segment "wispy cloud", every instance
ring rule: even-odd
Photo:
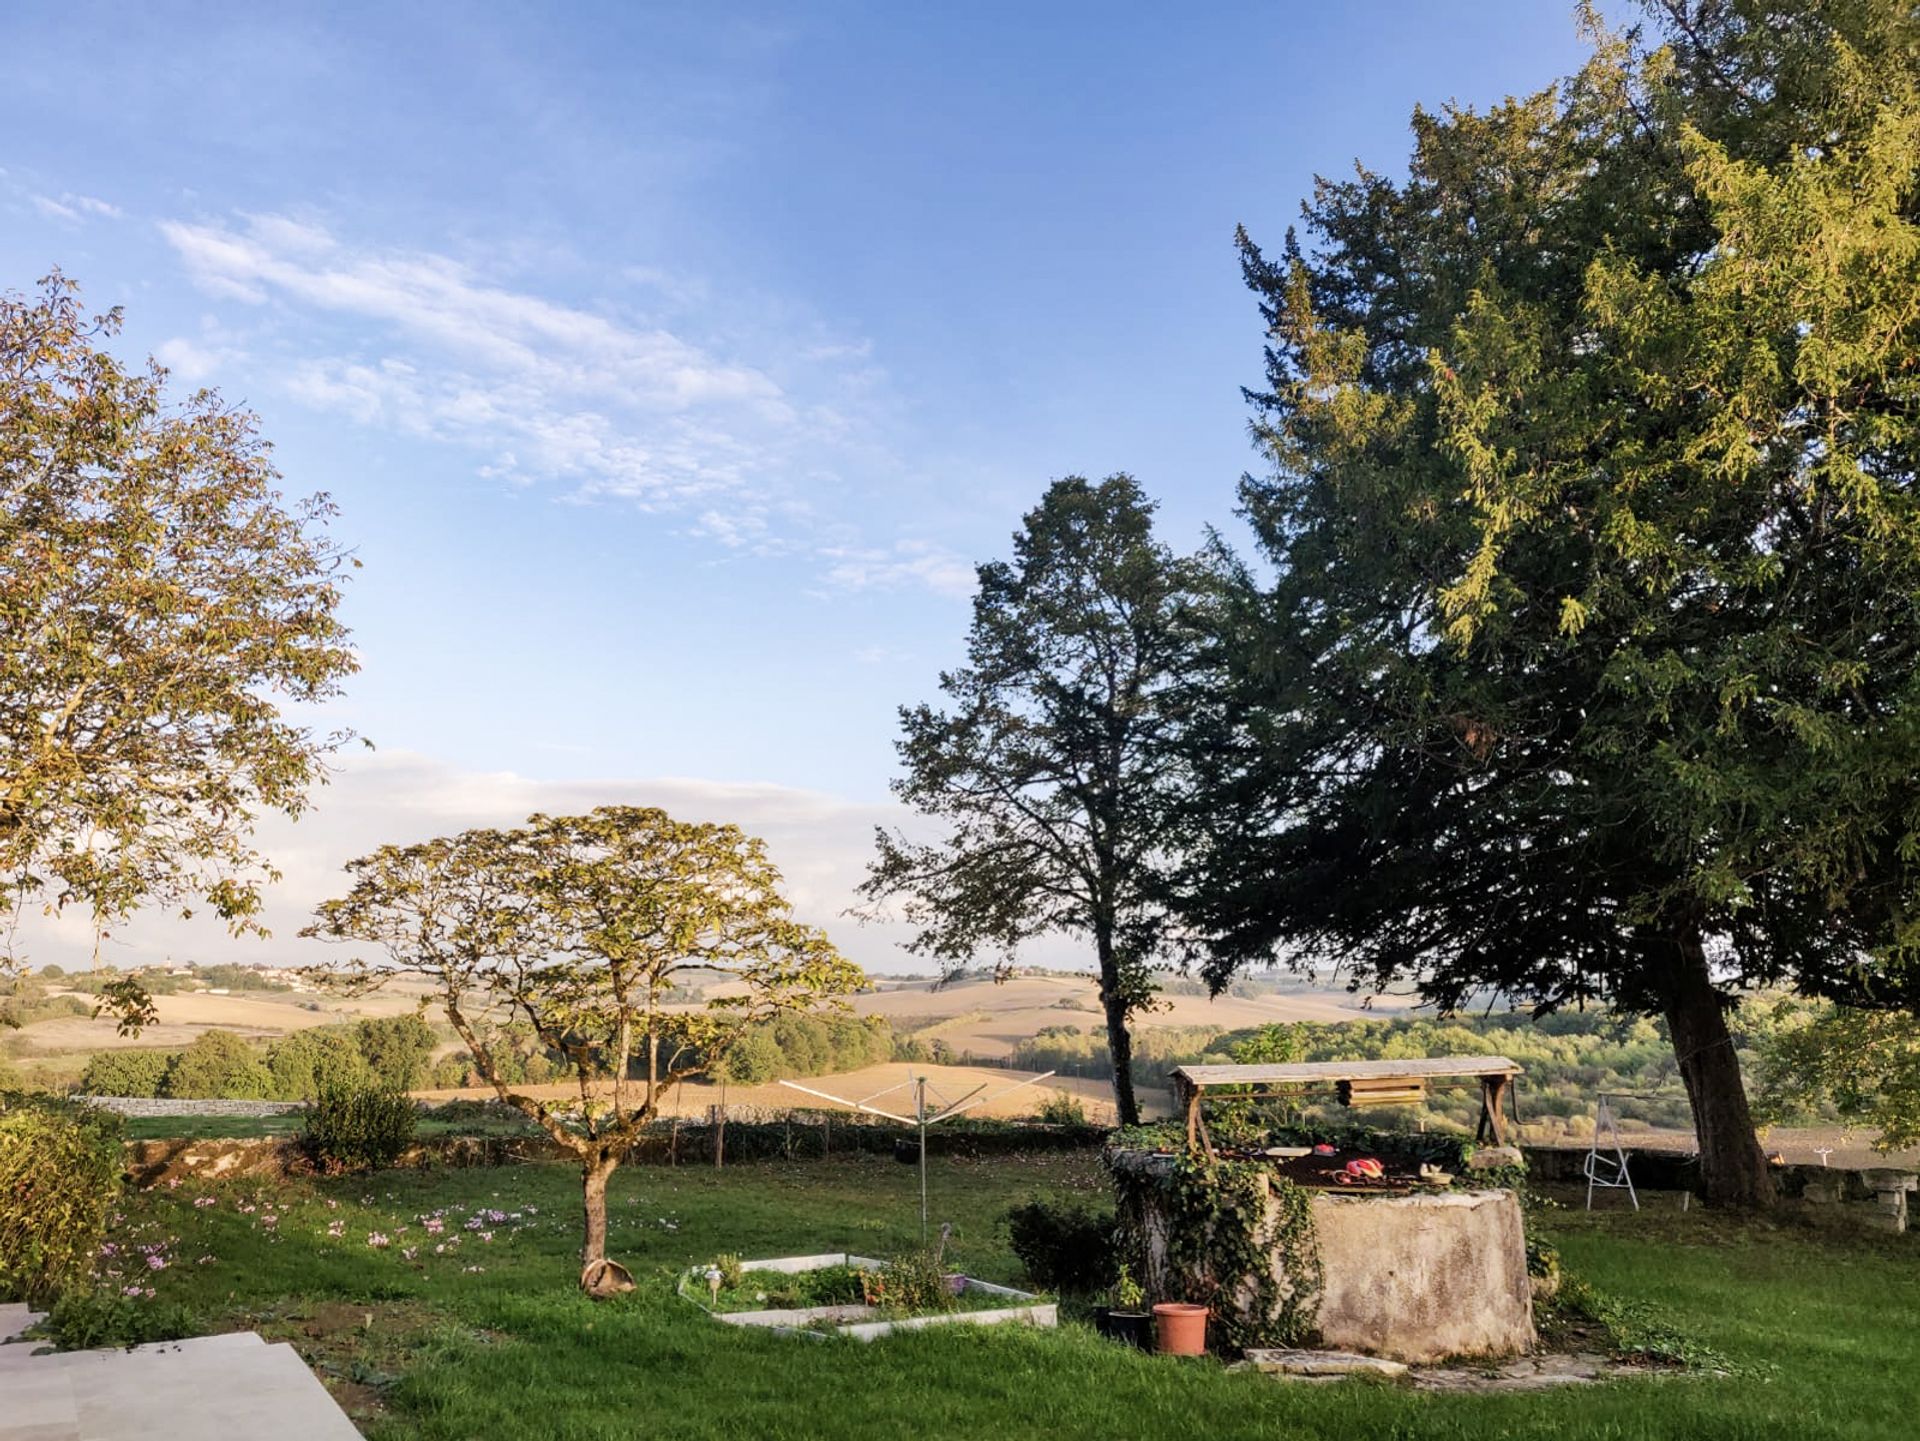
[[[386,751],[349,756],[298,823],[275,814],[261,820],[257,843],[282,872],[282,881],[268,889],[264,917],[272,938],[232,938],[209,916],[185,920],[154,910],[115,931],[106,957],[124,965],[172,956],[205,960],[322,962],[340,958],[333,948],[297,937],[316,904],[345,886],[344,862],[390,842],[404,844],[477,826],[516,825],[531,813],[576,814],[606,803],[659,806],[679,819],[733,823],[766,841],[799,918],[825,927],[842,948],[869,967],[898,970],[908,964],[897,945],[911,934],[901,923],[861,926],[844,917],[863,878],[876,825],[914,824],[903,808],[891,802],[861,803],[815,791],[772,784],[735,784],[681,778],[544,780],[513,773],[462,770],[416,752]],[[94,938],[85,915],[72,911],[60,919],[26,918],[19,948],[36,963],[86,964]]]
[[[42,194],[32,194],[32,204],[44,215],[78,224],[89,217],[113,219],[122,216],[120,208],[108,202],[88,195],[66,192],[56,198]]]
[[[975,566],[953,551],[931,542],[908,539],[884,548],[824,547],[820,554],[829,562],[824,579],[830,587],[847,590],[894,589],[914,584],[959,599],[972,595],[976,582]]]
[[[290,315],[308,323],[290,346],[291,326],[282,326],[283,388],[304,403],[364,425],[458,446],[472,453],[477,474],[503,484],[555,486],[560,497],[590,503],[614,501],[678,517],[684,528],[734,554],[813,554],[830,590],[918,583],[946,593],[965,583],[951,559],[925,551],[859,548],[842,533],[871,534],[871,517],[837,517],[820,499],[848,488],[847,468],[874,467],[875,439],[859,412],[882,382],[864,340],[801,333],[760,337],[761,353],[745,354],[666,327],[547,298],[441,254],[355,247],[311,220],[272,214],[228,223],[163,222],[160,230],[196,282],[211,295],[256,309],[263,329]],[[698,298],[699,281],[647,270],[628,277],[652,291]],[[185,369],[200,357],[183,341],[175,353]]]

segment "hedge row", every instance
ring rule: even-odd
[[[121,1188],[124,1159],[121,1119],[91,1106],[39,1094],[0,1093],[0,1298],[42,1307],[87,1278],[103,1238],[109,1206]]]

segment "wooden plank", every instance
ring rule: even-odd
[[[1241,1065],[1188,1065],[1177,1068],[1172,1074],[1197,1091],[1210,1088],[1282,1084],[1303,1084],[1380,1079],[1409,1078],[1518,1076],[1523,1068],[1504,1056],[1477,1056],[1395,1060]]]

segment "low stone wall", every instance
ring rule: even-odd
[[[157,1140],[126,1143],[126,1170],[131,1181],[143,1188],[195,1179],[279,1178],[312,1169],[297,1142],[285,1138]],[[445,1137],[417,1143],[401,1154],[396,1168],[428,1169],[437,1167],[460,1168],[559,1159],[564,1153],[545,1136],[523,1137]]]
[[[74,1098],[126,1117],[220,1117],[247,1118],[279,1115],[300,1111],[302,1102],[262,1100],[147,1098],[82,1095]]]

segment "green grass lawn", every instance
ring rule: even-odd
[[[746,1258],[841,1249],[884,1257],[918,1244],[916,1171],[880,1157],[704,1169],[626,1168],[612,1182],[612,1248],[640,1281],[634,1295],[597,1306],[574,1293],[578,1180],[556,1164],[284,1184],[186,1185],[130,1198],[113,1233],[115,1280],[155,1290],[136,1306],[186,1305],[205,1329],[253,1328],[300,1345],[375,1438],[967,1437],[1554,1438],[1891,1438],[1911,1436],[1920,1410],[1920,1238],[1867,1238],[1676,1211],[1670,1201],[1639,1215],[1549,1211],[1540,1218],[1571,1269],[1616,1298],[1642,1301],[1732,1364],[1732,1376],[1679,1375],[1550,1393],[1492,1397],[1428,1396],[1385,1385],[1292,1386],[1206,1362],[1134,1354],[1073,1323],[1058,1330],[939,1328],[873,1342],[811,1342],[721,1326],[671,1293],[677,1271],[726,1251]],[[1105,1191],[1091,1154],[933,1161],[934,1219],[954,1222],[950,1261],[984,1279],[1020,1280],[997,1217],[1028,1194]]]

